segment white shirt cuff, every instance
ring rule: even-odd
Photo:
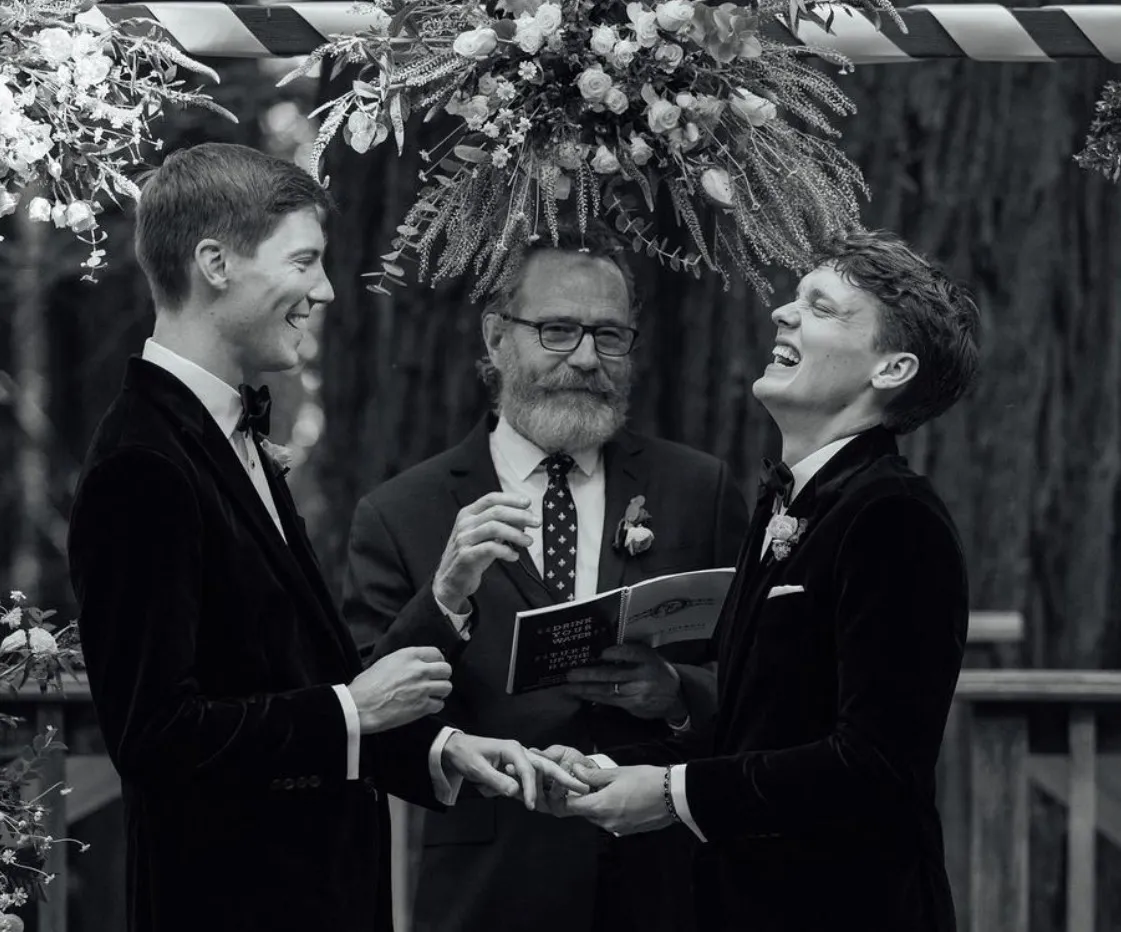
[[[471,615],[470,609],[465,613],[456,613],[447,608],[440,600],[433,595],[434,600],[438,608],[441,612],[449,621],[463,640],[470,640],[469,622]]]
[[[460,730],[445,726],[441,730],[431,746],[428,757],[429,771],[437,801],[446,806],[454,806],[463,782],[463,774],[455,774],[449,778],[444,772],[442,762],[442,754],[447,741]]]
[[[606,754],[598,753],[590,755],[588,759],[595,763],[602,769],[617,768],[617,764]]]
[[[681,820],[701,841],[707,843],[707,839],[693,820],[689,807],[686,792],[686,765],[675,765],[670,768],[670,791],[677,814]]]
[[[356,704],[346,685],[335,685],[333,688],[339,700],[344,716],[347,734],[346,780],[355,780],[359,779],[359,766],[361,737],[359,715]]]
[[[679,725],[671,721],[667,721],[667,725],[674,734],[681,734],[691,730],[691,717],[688,713],[685,718]]]

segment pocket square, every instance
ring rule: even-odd
[[[804,587],[800,585],[783,585],[772,587],[767,595],[767,599],[790,594],[801,593],[805,591]]]

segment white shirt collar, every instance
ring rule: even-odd
[[[242,411],[242,403],[238,391],[216,376],[194,363],[149,338],[145,342],[142,354],[143,359],[165,370],[180,380],[199,400],[215,420],[226,438],[232,437]]]
[[[791,467],[791,471],[794,477],[794,485],[791,495],[791,501],[802,491],[818,471],[835,455],[857,435],[851,435],[831,442],[815,451]]]
[[[535,444],[517,431],[504,416],[500,416],[493,437],[498,452],[507,462],[522,482],[541,466],[542,462],[548,455]],[[568,451],[579,469],[587,476],[591,476],[599,462],[601,452],[598,447],[577,451]]]

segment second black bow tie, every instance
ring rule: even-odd
[[[237,388],[242,404],[242,412],[236,426],[236,430],[251,431],[256,434],[268,435],[270,428],[271,395],[267,386],[262,386],[258,388],[243,383]]]
[[[763,458],[760,479],[760,487],[759,494],[761,498],[768,493],[773,496],[781,496],[784,506],[789,504],[794,485],[794,476],[789,467],[781,461],[776,463],[767,458]]]

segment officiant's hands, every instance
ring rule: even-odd
[[[446,772],[453,771],[463,776],[466,781],[477,785],[484,795],[521,798],[529,810],[536,809],[544,787],[563,787],[565,792],[587,793],[588,785],[542,754],[526,751],[518,741],[488,738],[456,732],[447,740],[442,753],[442,763]]]
[[[513,563],[519,559],[519,548],[527,548],[533,540],[524,532],[527,526],[540,526],[540,518],[530,511],[531,501],[527,496],[492,491],[460,510],[433,580],[433,594],[438,603],[454,613],[462,613],[468,609],[467,599],[477,591],[483,574],[497,558]]]
[[[406,647],[386,655],[357,676],[347,687],[358,710],[360,733],[369,734],[400,727],[425,716],[439,712],[452,689],[451,679],[452,669],[435,647]]]
[[[679,721],[686,717],[687,711],[681,692],[680,678],[676,670],[652,648],[643,644],[628,643],[611,647],[603,652],[602,660],[611,661],[611,665],[578,668],[569,672],[567,690],[571,695],[587,701],[616,706],[640,718]]]

